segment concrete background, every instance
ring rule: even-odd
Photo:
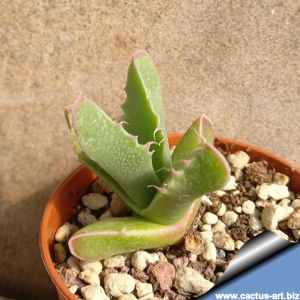
[[[63,107],[71,103],[81,92],[98,102],[105,111],[113,117],[121,115],[120,105],[125,97],[123,90],[130,56],[135,50],[143,48],[149,51],[155,62],[161,75],[168,131],[183,131],[200,113],[205,113],[214,121],[219,134],[261,146],[289,160],[299,166],[300,106],[299,88],[300,78],[300,6],[299,0],[271,1],[189,1],[147,1],[45,0],[41,1],[3,0],[0,4],[0,58],[0,154],[0,294],[27,299],[55,299],[55,291],[43,268],[38,248],[38,228],[43,208],[52,190],[78,163],[73,153],[63,114]]]

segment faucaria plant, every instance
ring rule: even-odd
[[[114,255],[144,249],[163,247],[180,241],[192,223],[201,204],[199,198],[206,193],[221,189],[227,182],[229,175],[229,168],[226,161],[219,151],[213,146],[214,136],[211,122],[204,116],[196,120],[187,131],[171,155],[169,147],[163,112],[161,87],[158,74],[150,57],[144,51],[139,51],[132,56],[128,74],[126,88],[127,97],[123,107],[124,114],[121,123],[114,123],[95,103],[81,96],[74,103],[71,110],[66,110],[66,118],[70,129],[74,147],[79,159],[103,179],[126,204],[132,209],[133,213],[132,217],[121,217],[102,220],[82,228],[73,235],[69,241],[69,247],[72,254],[80,259],[89,260],[98,260]]]

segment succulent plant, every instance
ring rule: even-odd
[[[196,120],[187,131],[171,155],[169,148],[167,133],[162,105],[162,96],[159,76],[151,59],[144,51],[139,51],[132,56],[128,73],[126,88],[127,97],[123,106],[123,120],[119,123],[115,123],[93,102],[81,96],[74,103],[71,110],[66,110],[66,117],[73,141],[74,149],[80,160],[111,186],[114,191],[133,211],[133,217],[110,218],[96,222],[81,229],[74,234],[69,241],[69,247],[72,254],[80,259],[89,260],[98,260],[114,255],[144,249],[163,247],[180,241],[193,221],[201,204],[199,198],[206,193],[221,189],[227,183],[229,176],[229,168],[222,154],[213,146],[214,136],[211,122],[204,116]]]

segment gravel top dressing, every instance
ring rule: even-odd
[[[132,213],[108,186],[99,179],[92,184],[90,193],[85,195],[69,223],[65,224],[58,229],[55,238],[54,251],[56,264],[55,268],[69,289],[78,299],[95,300],[117,299],[121,300],[148,299],[162,299],[179,300],[190,299],[203,294],[210,290],[221,277],[232,259],[237,252],[248,240],[266,230],[272,231],[284,238],[294,242],[299,241],[300,233],[300,195],[295,194],[287,188],[289,177],[270,168],[265,161],[253,162],[249,163],[249,157],[243,150],[226,156],[231,168],[231,177],[224,189],[201,197],[201,205],[197,215],[191,227],[180,244],[164,248],[138,251],[115,256],[99,261],[88,262],[79,260],[71,255],[67,245],[68,240],[72,234],[85,225],[107,218],[131,215]]]

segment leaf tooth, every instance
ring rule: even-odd
[[[153,141],[150,141],[148,142],[143,145],[146,150],[149,151],[150,151],[150,147],[154,144],[159,145],[157,142]]]
[[[123,125],[125,124],[128,125],[128,122],[124,121],[120,121],[120,122],[116,124],[121,128],[126,131],[127,130],[125,130]]]

